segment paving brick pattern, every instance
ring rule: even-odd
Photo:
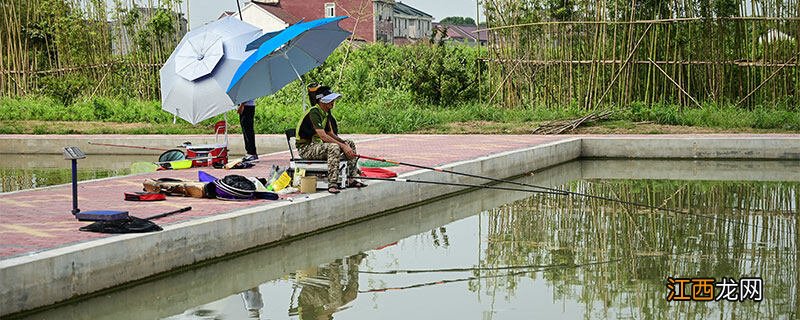
[[[53,249],[91,240],[116,236],[78,231],[78,228],[89,223],[76,221],[70,212],[72,206],[71,185],[59,186],[0,195],[0,260]],[[149,202],[131,202],[122,200],[125,191],[141,191],[143,180],[147,178],[173,177],[196,180],[198,170],[204,170],[218,178],[230,174],[263,177],[267,176],[273,163],[285,167],[288,163],[288,151],[262,156],[258,165],[250,169],[236,170],[226,170],[209,168],[168,171],[82,182],[78,184],[79,206],[81,210],[118,210],[129,211],[132,216],[145,217],[190,206],[193,210],[156,220],[162,226],[265,204],[268,200],[242,201],[229,201],[175,197],[168,197],[167,201]],[[569,138],[564,136],[500,135],[401,135],[397,136],[377,136],[357,144],[359,153],[369,156],[429,166],[437,166],[546,143]],[[409,167],[392,167],[386,168],[401,173],[417,170]]]

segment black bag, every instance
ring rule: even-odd
[[[139,233],[159,231],[163,230],[161,227],[148,220],[130,216],[125,219],[106,221],[99,221],[83,227],[78,228],[81,231],[94,232],[115,234],[134,233]]]

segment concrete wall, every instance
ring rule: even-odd
[[[753,160],[704,160],[700,161],[692,160],[641,160],[601,159],[599,160],[587,160],[581,161],[581,171],[583,179],[638,179],[681,180],[687,181],[698,180],[733,181],[800,181],[800,161],[780,160],[773,161]]]
[[[622,136],[594,137],[583,138],[581,157],[590,158],[663,158],[717,159],[800,159],[800,136],[777,136],[763,137],[750,135],[700,136],[653,136],[626,137]]]

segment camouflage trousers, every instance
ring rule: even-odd
[[[344,154],[340,147],[334,143],[311,143],[297,146],[298,152],[303,159],[316,160],[327,160],[328,170],[328,182],[329,186],[338,185],[340,177],[339,163]],[[348,169],[347,174],[350,177],[358,176],[360,173],[357,167],[357,158],[347,160]],[[356,147],[353,141],[348,140],[343,141],[356,152]]]

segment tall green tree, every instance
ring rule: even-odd
[[[447,17],[441,20],[440,22],[441,24],[450,25],[473,26],[476,26],[475,20],[469,17],[459,17],[455,16],[453,17]]]

